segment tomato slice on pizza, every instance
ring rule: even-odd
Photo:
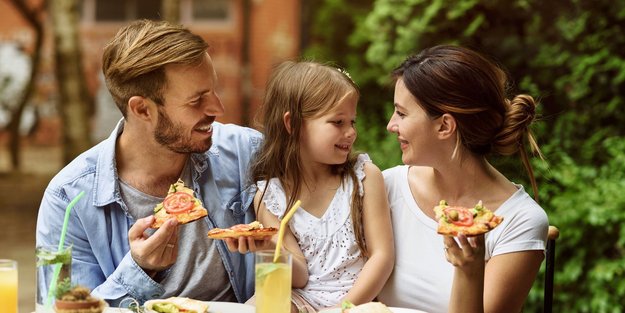
[[[163,202],[163,206],[167,213],[172,214],[177,214],[186,212],[192,210],[195,203],[195,198],[191,195],[183,191],[178,191],[174,193],[167,196]]]
[[[449,206],[445,200],[441,200],[438,206],[434,208],[435,214],[438,221],[438,228],[437,230],[438,234],[456,236],[463,233],[466,236],[475,236],[489,232],[503,221],[503,217],[497,216],[491,211],[487,209],[483,206],[481,201],[472,208],[468,208],[459,206]]]
[[[167,195],[164,200],[164,201],[156,205],[154,209],[154,215],[155,219],[151,227],[154,228],[160,228],[169,218],[176,218],[180,224],[185,224],[199,219],[203,217],[207,216],[207,210],[202,205],[199,199],[195,198],[193,190],[184,186],[184,182],[179,179],[176,183],[171,185]]]
[[[211,229],[208,233],[208,237],[214,239],[237,238],[243,236],[257,238],[262,238],[266,237],[271,236],[277,233],[278,229],[273,227],[264,227],[259,221],[255,221],[248,224],[241,224],[235,225],[229,228],[221,229],[223,228],[217,228]]]

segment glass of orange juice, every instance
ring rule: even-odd
[[[292,259],[291,253],[286,252],[282,252],[277,262],[273,262],[274,256],[274,251],[259,251],[255,253],[255,285],[256,307],[256,313],[289,313],[291,309]]]
[[[0,312],[7,313],[17,313],[18,301],[18,272],[17,261],[5,259],[0,259]]]

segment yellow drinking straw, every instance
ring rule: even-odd
[[[300,200],[297,200],[293,205],[288,212],[281,221],[278,235],[278,239],[275,251],[274,256],[273,262],[276,263],[280,257],[280,253],[284,235],[285,229],[288,222],[294,214],[297,208],[300,206],[301,202]]]

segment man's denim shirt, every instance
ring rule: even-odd
[[[109,138],[80,155],[57,174],[51,181],[44,194],[38,216],[36,236],[37,245],[58,245],[66,207],[82,190],[84,195],[71,210],[65,242],[73,245],[71,281],[92,289],[92,295],[105,299],[112,305],[118,305],[123,298],[131,297],[142,303],[147,300],[160,297],[164,292],[163,287],[144,272],[131,257],[128,239],[128,231],[135,221],[128,213],[120,195],[115,158],[116,140],[123,130],[124,122],[122,118]],[[255,218],[252,206],[255,187],[249,184],[248,173],[250,162],[261,143],[261,135],[255,130],[234,125],[226,125],[214,122],[212,147],[206,153],[190,155],[193,166],[193,189],[209,212],[203,222],[208,223],[209,228],[217,227],[224,228],[236,224],[252,222]],[[238,301],[243,302],[253,295],[254,288],[254,260],[252,254],[230,253],[223,241],[215,241]],[[166,271],[156,275],[167,275]],[[40,286],[44,291],[48,286]]]

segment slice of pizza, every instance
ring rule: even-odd
[[[266,237],[271,236],[277,233],[278,229],[273,227],[264,227],[259,221],[255,221],[248,224],[241,224],[235,225],[229,228],[224,229],[220,228],[215,228],[211,229],[208,233],[208,237],[213,239],[236,238],[243,236],[257,238],[262,238]]]
[[[392,311],[384,304],[380,302],[370,302],[358,305],[353,305],[349,300],[343,300],[341,307],[341,313],[392,313]]]
[[[193,190],[184,186],[184,182],[180,179],[175,183],[170,186],[168,193],[163,202],[157,204],[154,210],[154,215],[155,219],[151,227],[154,228],[159,228],[170,218],[176,218],[180,224],[185,224],[199,219],[203,217],[207,216],[207,211],[202,205],[199,199],[195,198]]]
[[[144,305],[145,310],[149,313],[174,312],[185,313],[208,313],[209,304],[206,302],[184,297],[171,297],[166,299],[155,299],[146,301]]]
[[[445,200],[441,200],[438,206],[434,208],[435,214],[438,221],[438,228],[437,230],[438,234],[456,236],[463,233],[466,236],[475,236],[489,232],[503,221],[503,217],[497,216],[491,211],[487,209],[483,206],[481,201],[472,208],[468,208],[459,206],[449,206]]]

